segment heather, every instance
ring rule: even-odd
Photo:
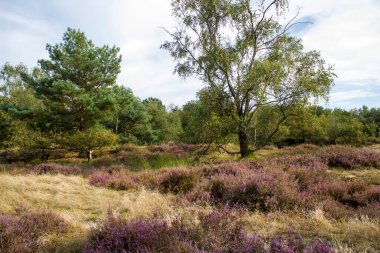
[[[131,252],[333,252],[377,252],[380,247],[376,240],[380,235],[379,217],[380,213],[380,174],[375,162],[377,154],[368,149],[350,147],[303,145],[279,149],[274,147],[260,151],[250,159],[236,160],[213,152],[191,166],[167,166],[155,169],[134,169],[120,162],[122,157],[143,156],[169,154],[175,150],[186,150],[181,145],[172,143],[167,145],[142,147],[126,146],[110,153],[99,154],[91,164],[58,161],[27,166],[8,166],[0,176],[0,189],[3,201],[0,206],[0,212],[8,227],[16,226],[25,213],[44,213],[46,209],[55,217],[64,224],[62,231],[48,224],[38,232],[34,232],[28,237],[7,235],[8,247],[24,247],[25,243],[34,247],[31,252],[121,252],[127,250]],[[355,157],[355,165],[351,167],[329,163],[332,158],[344,160],[348,157]],[[21,203],[31,207],[34,211],[14,211]],[[350,150],[350,154],[341,153],[342,149]],[[108,213],[109,207],[113,209],[113,216]]]
[[[311,244],[307,242],[300,236],[277,236],[273,238],[264,238],[256,234],[248,234],[244,227],[240,217],[241,213],[225,209],[220,211],[214,211],[210,213],[197,213],[198,222],[195,224],[178,218],[169,223],[165,221],[155,220],[134,220],[128,221],[120,217],[109,216],[107,220],[103,222],[99,228],[90,231],[89,238],[84,252],[88,253],[93,252],[238,252],[242,253],[247,252],[300,252],[330,253],[334,252],[332,247],[327,243],[317,239]]]
[[[79,174],[83,173],[83,169],[81,167],[77,166],[67,166],[59,164],[51,163],[43,163],[38,165],[29,168],[30,172],[36,174],[40,175],[45,174],[59,174],[68,175]]]
[[[59,216],[49,211],[32,212],[22,207],[17,209],[15,214],[11,215],[7,214],[0,214],[0,252],[36,252],[38,249],[43,247],[41,239],[44,236],[54,233],[64,233],[68,231],[68,226],[64,220]]]
[[[128,190],[132,189],[136,187],[136,182],[135,184],[134,180],[124,173],[118,172],[120,173],[113,173],[113,174],[105,172],[97,172],[93,174],[92,174],[89,180],[89,182],[91,185],[107,187],[112,189],[119,190]]]
[[[186,200],[193,203],[202,204],[211,204],[215,206],[228,205],[232,207],[242,207],[252,211],[270,212],[277,211],[313,210],[320,207],[327,215],[336,218],[342,218],[366,215],[376,218],[380,212],[379,206],[380,200],[380,186],[376,184],[368,184],[364,179],[356,178],[343,178],[330,172],[338,167],[328,162],[333,159],[339,159],[343,160],[348,156],[354,157],[356,162],[355,169],[362,170],[369,168],[376,169],[378,153],[367,149],[349,148],[350,153],[340,152],[348,150],[339,146],[321,147],[310,145],[304,145],[277,151],[279,152],[275,157],[264,160],[235,162],[223,162],[218,164],[200,165],[189,168],[170,168],[154,171],[136,172],[125,170],[119,170],[104,172],[97,172],[89,177],[90,184],[118,190],[135,189],[139,187],[177,195],[180,201]],[[343,166],[339,168],[344,170],[348,168]]]
[[[321,158],[325,160],[329,166],[334,167],[340,167],[346,169],[354,169],[366,167],[373,168],[380,168],[380,153],[370,149],[362,148],[360,149],[347,146],[337,145],[339,146],[333,146],[325,148],[320,154]]]

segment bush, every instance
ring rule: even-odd
[[[326,162],[330,167],[339,167],[347,169],[356,169],[365,167],[380,168],[380,153],[369,149],[361,148],[355,148],[346,146],[342,146],[338,145],[339,146],[333,146],[325,148],[321,151],[320,155]]]
[[[205,176],[201,184],[196,187],[193,192],[187,194],[187,199],[195,201],[200,201],[196,198],[204,198],[210,195],[210,200],[215,204],[224,204],[239,205],[247,208],[253,210],[269,211],[294,209],[298,206],[304,206],[307,202],[302,194],[298,193],[297,182],[287,173],[281,170],[269,168],[262,168],[255,163],[241,163],[241,167],[235,163],[230,163],[210,166],[208,170],[206,166],[201,169]],[[203,187],[203,192],[199,189]]]
[[[287,170],[290,169],[300,168],[305,169],[312,169],[323,170],[328,168],[326,163],[319,157],[314,154],[288,154],[269,160],[268,163],[269,166]]]
[[[178,169],[171,169],[167,172],[158,177],[158,188],[161,192],[166,193],[175,193],[173,194],[185,193],[193,189],[197,182],[198,177],[192,172],[189,170],[180,168]]]
[[[83,172],[82,168],[78,166],[64,166],[59,164],[53,163],[43,163],[36,166],[30,168],[31,172],[39,175],[46,174],[56,174],[71,175],[75,175],[79,174]]]
[[[129,176],[124,173],[126,172],[120,171],[109,171],[107,172],[97,172],[91,175],[89,179],[89,183],[92,185],[100,187],[104,187],[116,190],[128,190],[136,188],[137,186],[136,182]]]
[[[221,211],[216,211],[209,213],[198,213],[198,223],[190,223],[178,218],[169,224],[163,221],[155,220],[136,220],[128,221],[124,219],[111,216],[99,227],[93,229],[90,233],[87,245],[84,252],[86,253],[101,252],[235,252],[244,253],[255,252],[259,253],[274,252],[305,252],[328,253],[333,252],[331,246],[317,239],[312,245],[308,245],[300,236],[284,238],[285,237],[277,237],[267,240],[255,234],[251,235],[247,233],[243,226],[240,212],[234,212],[228,209],[224,209]]]
[[[225,205],[240,206],[252,210],[257,210],[265,212],[278,211],[285,211],[297,209],[312,210],[319,207],[327,201],[335,204],[330,208],[326,208],[327,215],[331,210],[331,216],[343,218],[343,217],[361,214],[361,210],[367,210],[366,207],[380,202],[379,196],[380,186],[372,186],[359,180],[345,181],[331,175],[326,169],[316,165],[319,160],[311,158],[309,163],[298,158],[288,162],[295,165],[289,167],[278,159],[273,162],[266,162],[263,166],[248,162],[236,163],[227,163],[201,167],[200,171],[202,177],[190,192],[186,194],[185,199],[198,203],[211,203],[215,205]]]
[[[111,216],[101,225],[101,228],[91,231],[89,237],[89,242],[84,251],[85,253],[106,252],[177,252],[177,248],[175,244],[173,231],[169,227],[166,222],[143,220],[136,220],[129,222],[121,218],[115,218]]]
[[[17,210],[16,215],[10,215],[0,214],[0,252],[34,252],[41,246],[38,241],[41,236],[53,233],[62,233],[67,231],[67,226],[63,219],[57,215],[48,211],[34,212],[30,212],[23,208]]]

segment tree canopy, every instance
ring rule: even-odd
[[[279,22],[285,12],[287,4],[287,0],[259,1],[258,3],[247,0],[230,1],[226,0],[172,0],[173,15],[176,19],[178,24],[175,31],[166,31],[170,34],[171,40],[163,43],[162,48],[168,50],[176,62],[175,72],[182,77],[196,76],[209,86],[210,90],[217,90],[228,95],[228,103],[233,109],[233,117],[237,127],[235,131],[239,138],[241,156],[246,156],[251,152],[250,143],[249,128],[255,127],[254,117],[259,108],[268,104],[277,106],[282,116],[277,124],[278,126],[289,116],[287,112],[293,105],[307,102],[314,98],[326,97],[330,89],[334,76],[332,67],[326,64],[317,51],[304,52],[302,44],[300,40],[289,35],[288,31],[294,24],[293,19],[284,25]],[[278,130],[277,126],[269,136],[268,141]]]
[[[53,45],[48,44],[46,47],[50,58],[38,61],[43,76],[36,78],[32,78],[29,76],[25,78],[35,90],[38,97],[42,99],[45,105],[49,110],[50,120],[55,131],[65,131],[75,129],[82,131],[94,125],[108,116],[107,114],[112,108],[112,102],[110,98],[110,89],[115,85],[117,77],[120,71],[121,56],[119,53],[119,48],[106,46],[99,47],[95,46],[91,40],[87,39],[84,33],[78,30],[68,28],[63,37],[63,42]]]

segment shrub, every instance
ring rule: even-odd
[[[101,252],[209,252],[234,252],[245,253],[254,252],[258,253],[275,252],[305,252],[328,253],[333,252],[331,246],[317,239],[312,245],[308,245],[300,236],[290,237],[276,237],[273,239],[265,239],[255,234],[251,235],[245,231],[241,218],[241,213],[227,209],[220,210],[209,213],[198,213],[198,223],[190,223],[178,218],[169,224],[167,222],[156,220],[136,220],[128,221],[124,219],[111,216],[99,227],[93,229],[90,233],[84,253]]]
[[[191,190],[196,185],[198,177],[192,172],[189,170],[180,168],[178,169],[171,169],[167,172],[158,177],[158,187],[161,192],[166,193],[175,193],[173,194],[185,193]]]
[[[101,228],[90,231],[89,242],[84,251],[85,253],[100,252],[176,252],[176,250],[173,231],[169,227],[166,222],[145,220],[136,220],[129,222],[121,218],[115,218],[111,216],[101,225]]]
[[[97,172],[92,174],[89,179],[89,183],[92,185],[97,186],[104,187],[116,190],[128,190],[136,188],[137,186],[136,182],[129,176],[124,173],[126,172],[120,171],[110,171],[106,172],[102,171],[104,172]]]
[[[357,148],[345,146],[338,145],[336,146],[332,146],[326,148],[320,152],[320,156],[324,159],[329,166],[334,167],[339,167],[347,169],[354,169],[366,167],[380,168],[380,153],[369,149],[361,148]]]
[[[79,174],[83,171],[81,167],[77,166],[66,166],[54,163],[43,163],[36,166],[30,168],[31,172],[39,175],[46,174],[54,174],[73,175]]]
[[[298,168],[307,169],[313,169],[322,170],[327,169],[327,166],[321,158],[313,154],[288,154],[286,155],[280,156],[272,159],[268,161],[268,166],[275,167],[281,169],[285,169],[285,170]]]
[[[192,202],[201,203],[210,202],[215,205],[229,205],[245,207],[250,210],[259,210],[264,212],[277,211],[284,211],[298,209],[313,210],[327,201],[335,204],[330,208],[325,209],[328,214],[331,210],[331,216],[338,217],[344,217],[359,214],[365,207],[374,203],[380,203],[379,196],[379,187],[366,184],[361,180],[345,181],[333,176],[324,168],[316,167],[314,162],[298,163],[299,158],[290,162],[296,164],[288,169],[282,169],[278,167],[277,160],[274,164],[266,163],[262,165],[247,162],[235,163],[228,163],[206,166],[202,166],[198,171],[202,175],[201,180],[197,180],[198,183],[186,194],[185,199]]]
[[[48,211],[34,212],[30,212],[23,208],[17,210],[16,215],[10,215],[0,214],[0,252],[34,252],[41,246],[38,241],[40,237],[52,233],[62,233],[67,231],[67,226],[63,219],[57,215]]]
[[[209,178],[204,183],[204,189],[209,192],[212,201],[217,204],[219,203],[236,205],[240,205],[248,208],[252,210],[270,211],[277,210],[288,210],[304,204],[303,196],[298,191],[296,181],[283,171],[269,168],[261,169],[252,169],[246,164],[239,168],[233,163],[230,168],[225,164],[216,169],[216,166],[211,166],[209,172],[204,172],[204,174],[208,174]],[[195,193],[187,196],[193,198],[197,196]]]

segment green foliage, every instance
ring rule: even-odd
[[[353,117],[348,113],[340,110],[335,110],[328,116],[328,122],[327,131],[328,137],[331,143],[350,143],[348,144],[362,143],[364,139],[364,129],[363,125],[357,118]]]
[[[229,105],[228,97],[226,95],[223,91],[215,89],[202,89],[198,94],[198,100],[189,102],[183,107],[182,114],[182,122],[183,132],[182,137],[185,142],[192,143],[204,143],[209,144],[215,142],[219,144],[231,141],[235,141],[230,133],[236,131],[236,126],[233,125],[233,114]]]
[[[0,104],[22,108],[27,108],[30,110],[35,110],[43,108],[42,101],[36,98],[34,90],[26,83],[22,79],[22,74],[29,74],[32,76],[37,77],[39,73],[39,69],[35,69],[30,72],[25,65],[21,64],[14,66],[6,63],[0,71]]]
[[[91,40],[87,39],[83,32],[68,28],[63,37],[63,42],[55,45],[47,45],[47,49],[49,56],[49,60],[40,60],[39,63],[42,73],[42,77],[38,78],[34,78],[29,75],[23,78],[35,89],[39,98],[43,100],[44,104],[48,109],[48,117],[52,124],[51,126],[53,131],[70,131],[73,129],[78,129],[82,131],[92,126],[101,120],[106,119],[113,106],[110,96],[110,88],[114,85],[120,70],[121,57],[119,54],[119,48],[106,46],[100,47],[96,47]]]
[[[122,143],[126,143],[127,142],[139,144],[144,144],[146,139],[151,139],[152,131],[151,126],[149,123],[150,117],[146,108],[142,102],[138,98],[134,96],[133,91],[122,86],[114,86],[111,95],[114,102],[114,107],[113,111],[112,120],[107,121],[105,124],[107,127],[112,129],[114,133],[119,135]]]
[[[325,63],[318,51],[304,52],[301,41],[288,35],[288,31],[292,24],[281,25],[279,20],[283,19],[288,1],[280,0],[269,2],[262,0],[257,3],[243,0],[235,1],[219,0],[215,1],[197,0],[172,0],[172,7],[173,14],[178,24],[175,33],[168,32],[172,39],[162,44],[163,49],[168,50],[176,62],[175,71],[178,75],[184,78],[194,75],[207,85],[209,93],[219,98],[221,94],[226,95],[227,101],[222,105],[229,108],[229,117],[236,127],[229,132],[238,135],[241,155],[246,157],[250,152],[252,147],[256,149],[269,142],[279,130],[281,124],[288,118],[293,106],[321,98],[326,98],[334,78],[333,68]],[[263,143],[252,143],[252,137],[249,130],[253,120],[260,108],[267,105],[275,106],[281,117]],[[224,121],[226,117],[221,117],[219,108],[213,112]]]
[[[143,103],[149,115],[149,125],[151,126],[152,132],[150,136],[146,135],[145,143],[156,144],[165,143],[171,140],[175,140],[177,138],[177,134],[182,130],[179,129],[179,117],[178,119],[179,114],[174,111],[168,113],[167,109],[160,99],[150,97],[150,98],[144,100]]]
[[[287,28],[279,23],[288,1],[275,1],[269,6],[264,0],[255,5],[248,1],[236,1],[176,0],[171,4],[180,29],[175,33],[171,33],[172,41],[164,43],[162,47],[170,51],[177,63],[175,70],[182,77],[194,75],[208,85],[197,93],[197,100],[188,102],[181,108],[172,105],[167,108],[160,99],[152,98],[141,100],[133,94],[132,90],[115,83],[120,70],[121,59],[119,48],[106,46],[98,47],[80,31],[70,28],[64,33],[62,42],[54,45],[47,44],[48,59],[38,61],[39,66],[31,69],[22,64],[13,66],[7,63],[0,69],[0,148],[9,151],[28,152],[34,156],[39,152],[45,160],[49,157],[49,151],[59,146],[85,153],[90,161],[93,150],[121,143],[132,143],[142,145],[167,143],[171,141],[190,143],[215,144],[220,147],[227,143],[239,143],[243,156],[267,144],[287,145],[301,143],[329,144],[333,143],[354,145],[377,141],[380,136],[380,109],[364,107],[348,111],[338,109],[332,110],[309,105],[310,103],[327,97],[334,75],[317,51],[304,52],[301,40],[287,35]],[[129,157],[130,163],[139,168],[153,168],[168,165],[188,164],[187,159],[178,159],[158,154],[149,158]],[[232,33],[227,36],[224,29],[230,29]],[[275,10],[271,18],[267,14]]]
[[[37,126],[39,114],[43,108],[42,101],[36,97],[33,89],[22,79],[22,75],[27,74],[37,77],[39,73],[37,68],[30,72],[25,65],[21,64],[14,66],[5,63],[0,72],[0,78],[1,82],[0,89],[0,127],[1,131],[0,138],[2,148],[15,149],[45,149],[50,146],[50,142],[43,133],[40,132]]]
[[[74,133],[66,136],[60,141],[63,146],[71,150],[81,152],[85,152],[88,160],[90,161],[92,158],[92,154],[94,150],[115,145],[117,140],[117,136],[110,131],[98,125],[94,126],[83,131],[77,131]]]
[[[375,137],[377,129],[376,123],[369,121],[365,122],[363,119],[362,113],[357,110],[347,111],[340,109],[336,109],[332,110],[319,107],[309,107],[305,108],[300,108],[295,111],[295,115],[284,124],[288,132],[278,136],[277,135],[276,141],[282,145],[300,143],[329,144],[350,144],[354,145],[367,143],[366,142],[369,137]],[[372,111],[376,111],[375,107]]]

